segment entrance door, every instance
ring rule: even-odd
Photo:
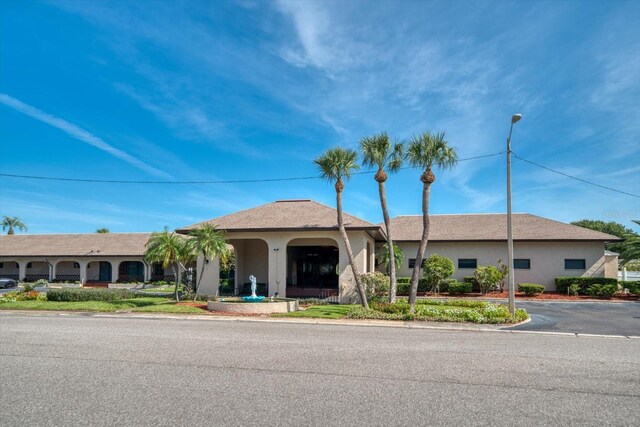
[[[111,282],[112,278],[112,274],[111,265],[110,263],[105,261],[101,261],[99,265],[99,281]]]

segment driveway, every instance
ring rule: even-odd
[[[579,333],[588,334],[619,335],[628,336],[640,336],[640,302],[542,302],[525,301],[516,303],[517,307],[526,309],[533,319],[529,323],[511,328],[515,330]]]

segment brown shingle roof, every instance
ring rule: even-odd
[[[507,214],[465,214],[463,215],[430,215],[431,224],[429,237],[429,241],[507,241]],[[547,241],[565,240],[570,241],[620,241],[618,237],[577,226],[552,220],[529,214],[513,214],[513,232],[514,240]],[[419,241],[422,233],[422,215],[417,216],[398,216],[391,220],[392,238],[397,241]]]
[[[228,231],[248,231],[252,230],[260,231],[298,230],[337,229],[337,218],[335,209],[311,200],[285,200],[271,203],[188,226],[177,231],[185,232],[207,223],[211,224]],[[375,225],[351,215],[344,213],[345,229],[379,230],[379,226]]]
[[[140,256],[144,254],[146,244],[151,233],[94,233],[92,234],[54,234],[32,235],[0,235],[0,256]]]

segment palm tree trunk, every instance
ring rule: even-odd
[[[179,276],[178,272],[179,270],[177,267],[178,262],[174,262],[172,268],[174,273],[175,279],[175,286],[174,295],[176,302],[179,302],[179,294],[178,290],[179,286]]]
[[[14,230],[12,225],[10,225],[8,230],[7,235],[14,235]]]
[[[342,181],[338,181],[336,184],[337,212],[338,226],[345,245],[346,250],[355,280],[358,293],[363,307],[367,309],[369,308],[364,288],[361,281],[359,272],[356,265],[349,239],[343,222],[342,207],[342,190],[338,184],[342,185]]]
[[[195,292],[194,299],[193,301],[196,302],[200,285],[204,271],[205,266],[206,262],[206,256],[207,255],[203,254],[203,261],[201,270],[196,282]],[[216,289],[216,296],[217,298],[217,293],[218,291]]]
[[[430,225],[429,210],[430,187],[431,183],[423,181],[422,207],[423,215],[423,231],[414,266],[411,279],[410,292],[409,296],[410,312],[414,313],[416,304],[418,283],[423,260],[427,245]]]
[[[390,279],[389,302],[394,304],[396,301],[397,288],[396,277],[396,271],[394,250],[391,230],[390,219],[387,206],[385,183],[383,182],[378,182],[380,199],[387,236],[387,242],[389,253],[389,269]]]

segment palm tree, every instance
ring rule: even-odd
[[[388,244],[386,243],[382,245],[382,249],[377,258],[378,262],[388,271],[390,270],[389,257],[391,251],[388,250]],[[396,270],[400,269],[401,266],[404,259],[404,255],[401,248],[394,244],[393,254],[395,261],[394,265]]]
[[[622,264],[623,266],[632,260],[640,258],[640,235],[636,234],[627,235],[622,247],[623,249],[620,257],[622,260]],[[638,225],[640,225],[640,220],[631,220]]]
[[[203,255],[203,261],[200,273],[197,278],[194,299],[195,302],[203,275],[206,263],[211,259],[218,257],[223,261],[229,256],[229,252],[226,239],[225,232],[210,224],[204,224],[201,227],[191,231],[190,234],[191,238],[188,243],[193,253]],[[218,291],[216,288],[216,298]]]
[[[379,195],[385,226],[387,238],[387,243],[386,247],[389,253],[388,260],[395,259],[394,252],[395,245],[393,244],[390,220],[387,205],[385,184],[387,177],[386,168],[391,172],[397,172],[402,165],[404,154],[404,146],[400,143],[391,144],[388,134],[383,132],[378,135],[362,138],[360,144],[360,148],[363,154],[363,165],[370,167],[377,167],[378,170],[374,177],[378,184]],[[389,299],[390,303],[395,303],[397,286],[396,279],[396,263],[389,263],[390,284]]]
[[[8,228],[7,235],[14,235],[14,228],[23,231],[27,231],[27,226],[17,217],[11,217],[4,215],[2,222],[2,227],[3,231]]]
[[[146,245],[145,260],[151,263],[157,262],[162,264],[164,269],[171,265],[175,278],[175,289],[174,294],[176,301],[179,301],[179,267],[193,258],[193,254],[187,244],[186,238],[173,232],[169,232],[166,227],[163,232],[156,232],[152,233]]]
[[[342,201],[342,195],[344,188],[344,184],[343,179],[348,180],[354,171],[360,168],[357,162],[358,153],[354,150],[337,147],[327,150],[313,161],[319,168],[321,174],[321,178],[329,182],[335,182],[337,216],[338,226],[343,239],[362,306],[367,309],[369,308],[365,292],[355,260],[347,233],[343,222]]]
[[[432,169],[435,166],[441,169],[452,168],[457,162],[457,154],[455,149],[446,141],[444,132],[434,134],[426,131],[423,135],[413,137],[408,148],[407,157],[411,166],[418,167],[424,170],[420,178],[423,184],[422,199],[423,225],[423,231],[415,262],[414,268],[412,273],[409,298],[410,308],[412,314],[415,310],[418,282],[423,259],[427,244],[429,233],[430,224],[429,211],[429,202],[431,185],[436,179]]]
[[[110,230],[107,228],[100,228],[96,230],[96,233],[101,234],[105,234],[110,233]]]

